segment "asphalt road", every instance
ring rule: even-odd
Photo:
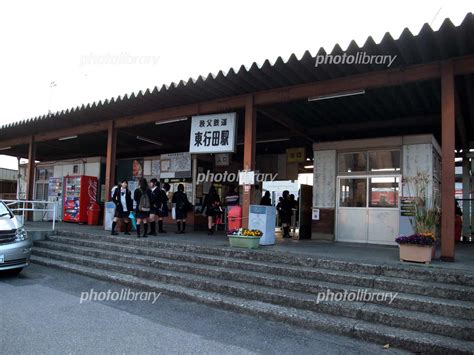
[[[33,264],[17,277],[0,274],[0,352],[4,354],[24,353],[33,354],[168,354],[172,353],[229,354],[269,353],[278,354],[364,354],[399,353],[396,349],[384,349],[382,344],[371,344],[345,337],[297,328],[280,323],[217,309],[203,305],[161,295],[154,304],[150,301],[97,301],[80,303],[81,292],[97,291],[102,292],[112,291],[121,292],[125,287],[58,270]]]

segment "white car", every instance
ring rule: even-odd
[[[32,241],[28,238],[27,233],[24,228],[17,219],[4,202],[0,201],[0,271],[7,270],[11,273],[17,274],[20,273],[23,268],[29,265],[32,246]]]

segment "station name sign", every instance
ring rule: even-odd
[[[232,113],[227,113],[193,116],[191,124],[190,147],[190,153],[198,154],[213,153],[231,153],[235,152],[236,142],[236,112]]]

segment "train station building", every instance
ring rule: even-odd
[[[227,181],[241,171],[251,171],[262,175],[262,180],[239,188],[245,226],[251,203],[258,203],[263,191],[271,189],[273,202],[278,199],[279,187],[300,180],[300,186],[295,188],[300,200],[300,238],[362,243],[393,244],[398,235],[410,232],[403,206],[410,193],[404,189],[404,180],[422,173],[429,175],[429,195],[438,201],[441,212],[441,258],[452,262],[455,257],[455,204],[456,164],[462,171],[461,178],[465,236],[469,233],[473,221],[474,77],[474,16],[469,13],[458,27],[446,20],[436,32],[426,25],[415,36],[406,28],[396,40],[388,32],[378,44],[370,36],[361,47],[353,40],[345,50],[337,44],[329,53],[322,49],[317,52],[245,66],[126,95],[2,126],[0,130],[0,149],[2,154],[29,159],[21,169],[22,181],[19,186],[18,198],[43,200],[66,193],[65,178],[84,175],[97,178],[96,198],[103,208],[115,183],[123,179],[134,182],[139,177],[154,178],[170,183],[172,191],[182,182],[195,207],[189,222],[197,231],[206,223],[198,211],[211,182],[215,184],[222,199],[230,185],[238,185],[237,180]],[[214,179],[197,179],[213,173]]]

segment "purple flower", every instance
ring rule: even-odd
[[[434,244],[434,239],[428,236],[426,236],[418,234],[412,234],[414,235],[406,236],[400,236],[394,240],[399,244],[406,244],[425,245],[430,246]]]

